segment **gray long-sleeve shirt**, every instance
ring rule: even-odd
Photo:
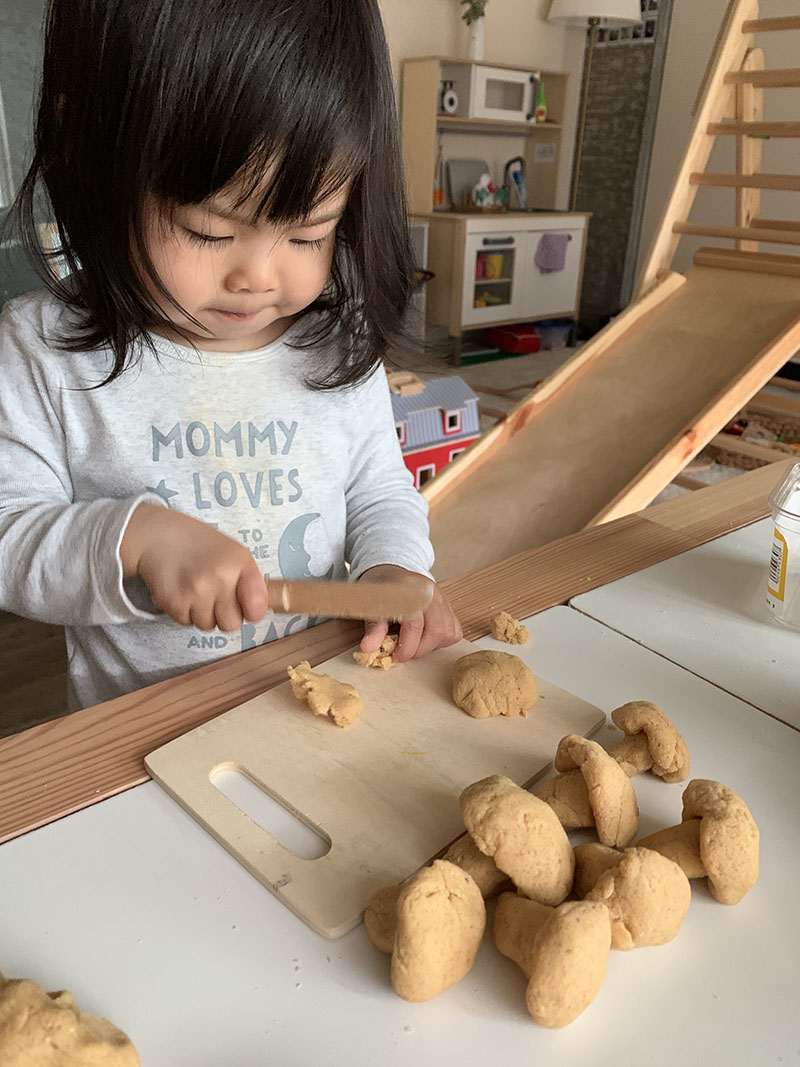
[[[106,377],[112,364],[109,350],[73,353],[60,350],[52,339],[69,327],[68,311],[51,296],[37,292],[10,302],[0,318],[0,608],[34,619],[65,624],[70,667],[70,708],[85,707],[306,627],[310,619],[271,614],[231,635],[182,627],[154,609],[141,581],[123,581],[118,548],[131,513],[140,502],[160,503],[204,521],[249,547],[266,577],[333,578],[355,578],[374,565],[390,563],[427,575],[434,559],[427,531],[427,508],[401,458],[385,374],[380,369],[359,387],[322,392],[308,389],[305,375],[327,354],[289,347],[296,326],[276,342],[256,351],[240,353],[199,352],[154,336],[155,354],[142,345],[137,364],[107,386],[91,389]]]

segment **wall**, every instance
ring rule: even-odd
[[[578,106],[585,34],[581,29],[570,29],[549,24],[546,18],[551,0],[489,0],[485,19],[486,61],[529,67],[541,67],[570,72],[570,78],[562,156],[558,187],[558,207],[567,207],[568,201],[576,115]],[[392,59],[396,83],[399,88],[402,60],[409,57],[436,55],[453,58],[467,57],[468,30],[461,17],[462,8],[457,0],[379,0]],[[521,141],[514,138],[478,138],[465,136],[454,139],[453,148],[460,155],[486,158],[493,167],[495,178],[501,178],[498,162],[520,153]]]
[[[41,58],[41,38],[45,4],[44,0],[3,0],[0,4],[0,83],[10,161],[6,174],[10,173],[11,186],[14,191],[21,180],[31,149],[33,112]],[[4,144],[0,130],[0,155],[3,155]],[[10,201],[11,190],[5,190],[6,196]]]
[[[727,7],[727,0],[674,0],[671,30],[646,201],[639,257],[640,268],[652,240],[692,129],[693,122],[691,111],[721,23]],[[734,221],[735,200],[734,191],[700,188],[690,218],[694,220],[731,226]],[[772,69],[796,67],[800,35],[796,32],[761,34],[755,43],[765,51],[765,66]],[[798,173],[796,140],[765,141],[762,171],[772,173]],[[764,93],[765,120],[797,120],[799,89],[772,89]],[[800,220],[800,196],[796,194],[765,191],[762,195],[762,217]],[[733,139],[719,138],[712,151],[708,169],[715,172],[731,172],[736,169]],[[681,241],[673,266],[681,271],[690,266],[695,248],[712,243],[709,239],[685,237]],[[761,17],[774,17],[798,14],[797,0],[761,0]],[[763,245],[763,251],[792,252],[790,247]]]

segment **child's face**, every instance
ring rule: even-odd
[[[247,205],[232,215],[229,210],[234,198],[222,191],[201,205],[183,205],[175,209],[172,226],[161,222],[154,206],[148,228],[148,249],[159,278],[176,301],[206,328],[201,330],[159,295],[151,283],[147,286],[165,317],[201,349],[232,352],[253,350],[275,341],[288,328],[293,318],[322,293],[330,272],[337,224],[346,204],[346,190],[321,203],[303,223],[285,227],[248,221]]]

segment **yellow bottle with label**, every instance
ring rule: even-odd
[[[774,526],[766,587],[766,603],[773,619],[784,626],[800,630],[800,463],[794,465],[770,498]]]

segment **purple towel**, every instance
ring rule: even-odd
[[[535,263],[543,273],[548,273],[563,270],[565,265],[567,246],[570,239],[570,234],[559,234],[545,233],[540,239],[535,256]]]

